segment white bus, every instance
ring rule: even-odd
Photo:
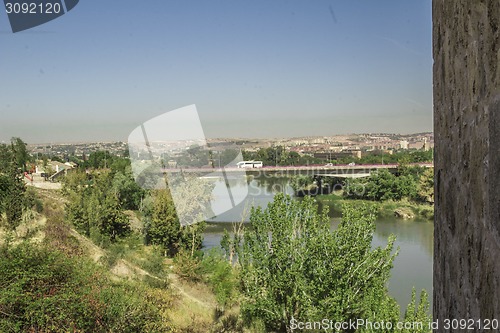
[[[262,168],[263,166],[263,162],[261,161],[242,161],[237,163],[237,167],[240,168]]]

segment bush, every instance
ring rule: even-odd
[[[428,205],[429,206],[421,205],[420,205],[418,210],[418,214],[425,219],[428,220],[432,221],[434,218],[434,206]]]
[[[83,254],[84,252],[80,245],[78,240],[71,233],[70,227],[67,222],[63,221],[63,214],[60,210],[54,209],[47,205],[44,208],[44,214],[47,218],[45,229],[45,236],[44,243],[50,248],[58,250],[69,256],[78,256]]]
[[[124,243],[120,242],[118,243],[113,243],[108,245],[107,251],[104,257],[101,259],[106,265],[109,268],[113,267],[117,262],[118,260],[123,258],[125,255],[127,251],[126,246]]]
[[[154,247],[153,251],[146,256],[145,260],[141,261],[140,264],[141,268],[156,276],[161,277],[165,276],[165,265],[164,261],[165,259],[160,249]]]
[[[337,322],[343,322],[360,318],[375,321],[390,321],[394,323],[398,318],[399,310],[397,303],[387,294],[387,283],[394,258],[393,245],[395,238],[391,236],[386,247],[372,249],[372,241],[375,228],[374,220],[376,215],[374,207],[368,205],[344,206],[342,221],[336,230],[332,232],[326,210],[319,214],[314,200],[308,197],[299,202],[279,193],[264,211],[260,208],[252,210],[250,218],[253,227],[245,230],[244,241],[239,252],[239,261],[241,265],[242,314],[248,326],[261,322],[264,324],[266,331],[290,331],[290,320],[309,321],[319,321],[325,317]]]
[[[74,331],[97,332],[134,332],[167,331],[168,322],[156,304],[159,300],[152,300],[147,291],[127,283],[115,284],[108,279],[106,273],[92,262],[75,257],[70,258],[59,252],[45,247],[24,242],[15,247],[0,247],[0,328],[1,332],[63,332]]]
[[[175,268],[175,273],[180,277],[185,280],[192,282],[198,282],[202,280],[202,268],[200,258],[197,256],[191,256],[191,254],[184,250],[180,250],[174,258]]]
[[[204,255],[201,263],[205,280],[211,288],[216,297],[218,303],[222,310],[226,307],[232,304],[236,297],[237,293],[237,286],[238,284],[236,271],[224,256],[220,250],[214,248]]]
[[[27,188],[27,190],[25,193],[25,204],[26,208],[34,209],[37,213],[41,213],[42,212],[44,208],[43,203],[37,195],[34,189],[30,187],[31,188]]]
[[[156,289],[164,289],[168,288],[168,281],[164,279],[161,279],[154,276],[146,275],[143,277],[143,281],[150,287]]]

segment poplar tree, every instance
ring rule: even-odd
[[[241,281],[243,298],[241,309],[244,318],[248,325],[259,323],[268,331],[287,332],[291,330],[290,325],[293,319],[301,321],[320,321],[325,318],[338,322],[361,319],[396,322],[399,317],[399,309],[395,300],[388,295],[387,284],[394,259],[398,252],[392,249],[396,237],[390,236],[385,247],[372,249],[372,241],[375,228],[374,222],[376,214],[374,207],[366,205],[344,206],[342,221],[336,230],[332,230],[326,210],[320,213],[314,200],[307,196],[301,202],[279,193],[265,210],[258,208],[252,210],[250,219],[252,227],[246,228],[238,259],[241,266]]]

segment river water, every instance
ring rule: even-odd
[[[376,228],[373,241],[373,246],[385,246],[390,233],[396,236],[395,248],[399,247],[399,253],[394,262],[394,266],[388,288],[390,294],[397,300],[403,314],[411,298],[412,287],[416,288],[418,298],[421,290],[425,289],[429,295],[429,300],[432,306],[433,233],[433,223],[425,221],[417,221],[413,220],[407,221],[395,218],[385,218],[376,220]],[[252,206],[258,205],[264,207],[273,200],[275,192],[284,192],[288,194],[293,194],[293,190],[287,185],[289,179],[283,178],[254,180],[249,181],[249,194],[247,198],[233,209],[210,220],[205,231],[203,246],[206,249],[219,246],[224,230],[232,231],[233,222],[238,222],[242,220],[242,215]],[[339,212],[330,211],[332,228],[336,227],[340,221]]]

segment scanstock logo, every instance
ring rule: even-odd
[[[73,9],[79,2],[79,0],[4,0],[5,9],[12,29],[14,33],[29,29],[43,24],[55,19],[63,15]]]

